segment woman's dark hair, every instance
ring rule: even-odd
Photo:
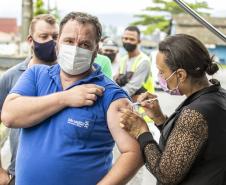
[[[218,71],[218,66],[214,61],[213,57],[211,57],[207,49],[206,48],[199,40],[192,36],[184,34],[176,34],[176,35],[168,37],[161,42],[159,44],[159,51],[163,53],[166,57],[166,63],[169,68],[173,71],[175,71],[180,68],[184,69],[191,77],[197,78],[202,77],[205,73],[205,72],[210,75],[212,75]]]

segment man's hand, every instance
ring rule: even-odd
[[[0,185],[8,185],[8,184],[10,180],[10,178],[6,170],[5,170],[1,168],[0,169]]]
[[[76,107],[89,106],[93,105],[96,100],[97,100],[97,96],[102,96],[104,91],[104,88],[100,86],[93,84],[86,84],[84,85],[79,85],[72,88],[68,90],[64,91],[64,100],[67,106],[72,107]]]

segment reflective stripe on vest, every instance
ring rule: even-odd
[[[151,75],[151,73],[143,84],[142,83],[143,88],[145,88],[148,92],[153,93],[154,91],[154,82],[152,77]],[[145,54],[141,53],[140,54],[140,55],[136,57],[136,58],[132,66],[131,72],[135,72],[141,62],[141,59],[144,58],[148,60],[151,66],[151,62],[150,60]],[[126,72],[126,63],[128,59],[128,56],[127,55],[123,57],[120,62],[120,66],[119,73],[121,74],[125,74]],[[150,69],[151,71],[151,68]]]
[[[143,119],[144,119],[146,123],[154,123],[154,121],[146,114],[144,109],[141,107],[139,107],[138,110],[139,115],[141,115]]]

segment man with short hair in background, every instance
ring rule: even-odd
[[[107,38],[103,41],[101,50],[103,55],[107,56],[110,60],[111,61],[113,77],[114,77],[114,74],[115,76],[118,70],[119,65],[119,61],[117,59],[117,55],[119,51],[119,47],[117,43],[112,39],[111,38]]]
[[[118,74],[115,79],[116,79],[116,83],[122,87],[133,99],[133,101],[136,101],[138,95],[147,91],[149,92],[153,92],[154,90],[154,85],[153,80],[151,74],[151,63],[150,58],[146,55],[139,49],[139,45],[141,41],[140,38],[140,30],[135,26],[128,26],[125,30],[123,34],[122,39],[123,46],[127,53],[125,56],[121,58],[119,67]]]

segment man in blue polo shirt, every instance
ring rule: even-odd
[[[11,68],[3,74],[0,78],[0,116],[1,114],[2,106],[4,101],[8,94],[19,78],[27,68],[37,64],[41,64],[50,65],[56,64],[56,48],[55,48],[59,30],[58,31],[59,27],[55,19],[52,15],[46,14],[42,14],[33,18],[30,24],[29,30],[29,34],[27,39],[32,53],[32,56],[27,57],[26,60]],[[9,133],[10,149],[11,154],[11,158],[9,166],[7,171],[0,167],[0,185],[15,185],[15,167],[17,148],[19,141],[20,129],[16,129],[12,128]],[[81,86],[77,89],[83,97],[78,98],[78,104],[81,105],[81,98],[84,103],[84,100],[87,98],[84,96],[90,88],[97,88],[102,89],[95,85],[85,85]],[[78,93],[74,92],[76,93],[78,97]],[[80,92],[83,91],[83,93]],[[1,118],[0,121],[1,124]]]
[[[33,66],[24,73],[19,80],[8,96],[3,106],[2,115],[2,120],[6,126],[23,128],[21,134],[18,151],[16,171],[16,185],[53,185],[111,185],[126,184],[129,180],[136,172],[142,164],[142,159],[138,143],[119,127],[120,108],[130,106],[130,102],[125,92],[113,82],[102,74],[98,65],[92,65],[94,59],[98,50],[98,43],[101,36],[101,26],[97,18],[85,13],[78,13],[72,12],[65,16],[60,25],[60,30],[58,42],[59,53],[58,58],[58,64],[51,67],[40,65]],[[96,88],[90,88],[90,94],[83,94],[87,98],[82,102],[80,107],[76,102],[78,97],[75,93],[79,85],[92,83],[104,87],[104,93]],[[112,149],[115,141],[121,153],[121,155],[112,168]]]

